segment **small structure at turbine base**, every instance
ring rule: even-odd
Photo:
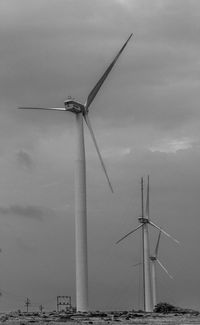
[[[73,308],[72,307],[71,300],[71,296],[57,296],[57,302],[56,304],[57,308],[57,312],[58,312],[63,309],[64,306],[65,310],[65,311],[70,312],[71,312]]]

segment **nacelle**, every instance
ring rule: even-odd
[[[64,103],[64,104],[66,111],[70,111],[77,114],[83,112],[84,112],[84,105],[76,101],[69,99],[70,100],[66,100]]]
[[[149,223],[149,222],[148,218],[143,217],[139,217],[138,219],[140,223],[145,224],[145,223]]]

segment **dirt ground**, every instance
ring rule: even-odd
[[[0,322],[0,324],[5,325],[92,325],[128,325],[138,325],[142,324],[153,325],[187,325],[192,324],[190,325],[200,324],[200,315],[198,316],[187,315],[183,316],[174,316],[170,315],[166,316],[164,315],[162,316],[158,316],[150,317],[152,316],[144,317],[138,317],[129,319],[129,320],[122,319],[112,321],[98,320],[87,320],[71,321],[71,320],[63,322],[49,321],[37,321],[31,320],[33,321],[15,320],[9,320],[2,322]]]

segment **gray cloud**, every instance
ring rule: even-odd
[[[28,170],[31,170],[32,169],[34,165],[32,157],[28,152],[22,149],[20,150],[16,153],[17,164],[18,162],[19,166]]]
[[[51,210],[43,207],[29,206],[14,205],[10,205],[12,206],[6,207],[0,206],[0,213],[4,215],[15,215],[29,219],[33,219],[41,221],[43,220],[45,216],[49,215],[50,211]]]
[[[14,101],[15,105],[63,105],[64,98],[69,94],[85,101],[86,96],[129,32],[133,31],[135,35],[115,70],[98,95],[93,106],[96,110],[96,115],[108,119],[110,124],[114,123],[111,118],[114,110],[117,118],[123,123],[132,117],[136,123],[149,123],[170,129],[180,125],[195,115],[199,116],[198,103],[198,92],[195,84],[198,79],[199,70],[198,59],[198,34],[199,26],[198,17],[195,13],[199,6],[195,1],[174,2],[170,1],[149,5],[147,1],[143,1],[141,5],[129,2],[129,11],[124,4],[123,18],[121,12],[123,1],[118,6],[116,1],[109,1],[107,5],[98,1],[90,2],[90,10],[78,9],[79,0],[72,7],[71,3],[67,6],[68,20],[65,19],[66,5],[62,0],[56,9],[53,2],[48,7],[48,17],[53,18],[43,22],[43,15],[46,10],[45,0],[39,7],[37,3],[31,7],[27,6],[21,11],[17,9],[16,4],[11,12],[16,20],[14,25],[8,23],[10,28],[1,30],[3,42],[2,47],[6,54],[1,60],[3,68],[7,67],[2,72],[4,80],[0,90],[2,98],[8,97]],[[43,126],[59,124],[62,128],[66,123],[62,116],[54,115],[54,119],[48,114],[27,114],[22,118],[28,123],[40,124],[40,119]],[[113,30],[113,25],[116,30],[116,20],[119,24],[124,19],[129,27],[119,34]],[[49,23],[55,16],[55,10],[60,19],[54,27]],[[107,10],[106,16],[97,14],[98,10],[103,14]],[[133,24],[133,16],[136,16],[136,23]],[[125,98],[129,99],[124,107]],[[115,11],[111,15],[111,8]],[[193,103],[189,100],[193,96]],[[27,17],[24,21],[25,12]]]

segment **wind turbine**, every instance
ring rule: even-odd
[[[75,166],[75,228],[76,236],[75,234],[76,246],[76,303],[77,311],[88,311],[88,274],[87,251],[87,228],[86,183],[86,171],[85,152],[84,137],[83,120],[84,120],[88,128],[98,155],[104,173],[112,193],[113,189],[107,173],[106,168],[99,150],[94,134],[89,117],[89,108],[105,80],[129,41],[133,34],[130,35],[113,60],[89,94],[85,103],[83,104],[70,98],[64,101],[64,107],[59,108],[26,107],[17,107],[21,109],[36,109],[53,110],[71,112],[75,114],[77,139]]]
[[[165,231],[150,220],[149,213],[149,177],[148,175],[147,184],[147,188],[146,205],[145,214],[144,216],[143,189],[143,184],[144,182],[142,177],[141,180],[141,203],[142,215],[137,219],[140,223],[140,225],[131,231],[116,242],[117,243],[121,242],[123,240],[134,232],[135,232],[139,229],[142,228],[142,242],[143,262],[143,280],[144,302],[144,310],[148,312],[150,312],[153,310],[152,301],[151,281],[150,262],[149,234],[148,230],[148,226],[150,225],[157,229],[161,232],[167,236],[171,238],[175,241],[175,242],[180,243]]]
[[[142,254],[143,260],[142,258],[143,270],[143,281],[144,303],[144,310],[148,312],[152,312],[151,291],[151,278],[150,274],[149,245],[149,239],[148,226],[149,222],[148,217],[149,212],[147,208],[149,204],[146,204],[146,211],[145,216],[144,213],[144,202],[143,187],[144,181],[142,177],[141,180],[141,216],[137,219],[140,223],[140,225],[133,230],[131,231],[116,242],[117,244],[123,240],[131,234],[141,228],[142,228]],[[147,199],[146,203],[147,203],[148,199],[148,196]]]
[[[154,305],[154,308],[157,303],[157,299],[156,284],[156,261],[160,266],[167,274],[172,280],[173,278],[171,274],[170,276],[170,274],[160,261],[158,258],[158,252],[160,240],[161,235],[161,231],[160,230],[158,237],[155,249],[154,255],[150,256],[151,264],[152,284],[152,291],[153,307]]]

